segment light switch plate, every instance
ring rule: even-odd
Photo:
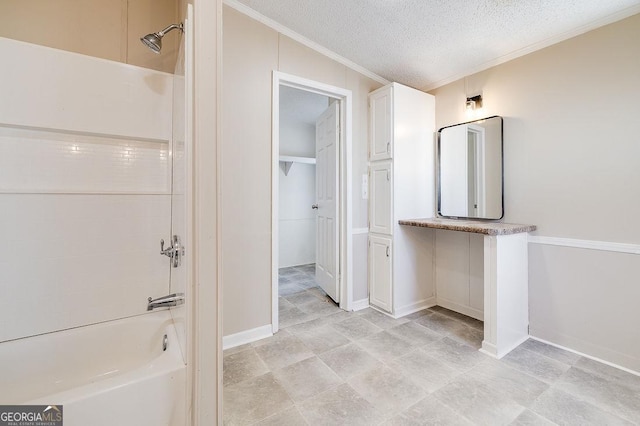
[[[368,174],[363,174],[362,177],[362,199],[366,200],[369,198],[368,193]]]

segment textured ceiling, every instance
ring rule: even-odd
[[[600,25],[640,12],[640,0],[277,0],[238,0],[243,4],[314,42],[387,79],[422,89],[429,89],[495,64],[506,57],[513,57]]]

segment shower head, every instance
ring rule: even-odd
[[[162,46],[162,39],[166,33],[170,32],[174,29],[179,29],[182,33],[183,29],[183,24],[181,23],[179,24],[172,24],[168,26],[159,32],[153,33],[148,34],[140,39],[142,43],[155,53],[160,54]]]

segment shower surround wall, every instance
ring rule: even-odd
[[[0,323],[8,325],[0,328],[0,342],[145,313],[147,296],[163,296],[169,292],[169,260],[158,254],[160,237],[169,240],[171,228],[171,131],[172,75],[124,64],[11,40],[0,38],[0,52],[4,58],[0,92],[0,209],[3,228],[3,243],[0,247],[0,284],[4,297],[0,298]]]

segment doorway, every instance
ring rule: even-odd
[[[280,281],[284,283],[283,292],[312,290],[327,301],[332,301],[345,310],[351,310],[351,188],[348,184],[351,180],[351,91],[274,71],[273,80],[272,190],[272,332],[277,332],[280,326],[279,315]],[[299,283],[291,282],[294,276],[305,280]]]

